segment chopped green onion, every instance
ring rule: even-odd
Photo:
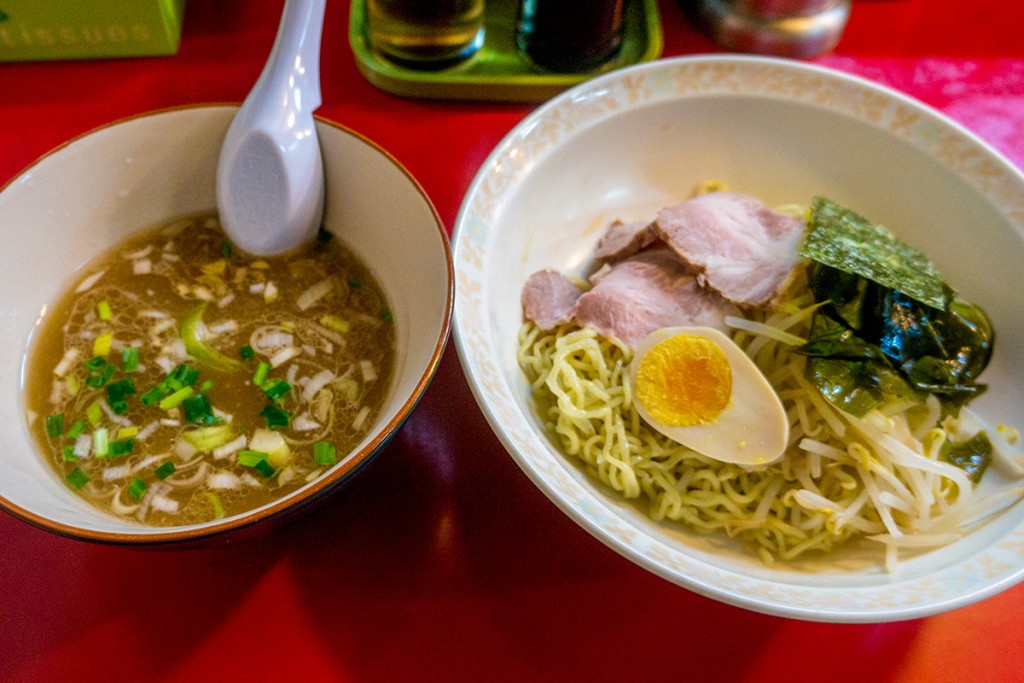
[[[268,429],[288,428],[290,421],[290,414],[288,411],[269,403],[259,414],[266,419]]]
[[[134,500],[138,501],[142,499],[149,487],[141,478],[136,477],[127,488],[127,492]]]
[[[255,355],[255,351],[251,345],[246,345],[238,348],[238,354],[243,360],[247,360],[252,359]]]
[[[348,285],[353,288],[361,288],[363,285],[363,281],[358,278],[351,278],[346,281]]]
[[[258,462],[268,460],[269,454],[265,452],[247,449],[244,449],[239,451],[237,458],[238,463],[243,466],[250,467],[255,467]]]
[[[201,384],[199,389],[199,393],[207,393],[211,389],[212,389],[215,384],[213,380],[206,380]]]
[[[337,460],[336,453],[336,448],[334,444],[330,442],[325,442],[321,441],[314,444],[313,453],[313,460],[317,465],[326,466],[330,466],[336,464]]]
[[[97,457],[106,457],[109,453],[109,431],[105,428],[100,428],[93,431],[93,448],[94,452]]]
[[[62,456],[64,461],[69,462],[78,460],[77,456],[74,454],[75,449],[74,445],[64,445],[62,448]]]
[[[266,478],[270,478],[274,476],[277,470],[266,460],[262,460],[256,464],[253,468],[254,469]]]
[[[125,347],[122,352],[122,371],[127,373],[132,372],[137,372],[139,364],[139,349],[136,347]]]
[[[213,493],[207,492],[206,497],[210,502],[214,509],[214,519],[221,519],[226,515],[220,497]]]
[[[192,368],[186,364],[180,364],[154,388],[149,391],[141,398],[144,405],[150,406],[158,402],[161,398],[166,397],[186,387],[190,387],[198,380],[200,373],[197,369]]]
[[[184,344],[187,353],[202,364],[216,371],[225,372],[236,370],[238,366],[238,361],[227,356],[211,346],[207,345],[204,339],[206,328],[203,322],[203,315],[207,305],[205,301],[186,317],[181,326],[180,337]]]
[[[276,474],[276,469],[269,462],[267,453],[259,451],[245,449],[239,452],[237,460],[240,465],[253,468],[267,479]]]
[[[382,308],[379,312],[379,316],[385,323],[389,323],[393,322],[393,317],[391,311],[387,308]]]
[[[86,415],[88,420],[91,425],[95,426],[99,424],[103,417],[103,411],[101,406],[100,399],[96,399],[86,408]]]
[[[253,377],[253,383],[257,386],[263,387],[262,386],[266,380],[269,373],[270,367],[269,363],[261,361],[258,365]]]
[[[328,328],[344,334],[350,330],[351,322],[336,315],[327,314],[321,317],[320,322],[323,325]]]
[[[113,338],[111,333],[104,333],[99,335],[94,339],[93,355],[96,356],[106,357],[110,352],[112,347]]]
[[[134,438],[129,438],[109,442],[109,456],[112,458],[132,453],[134,446]]]
[[[66,436],[70,438],[76,438],[84,432],[86,427],[84,421],[80,420],[76,420],[68,430]]]
[[[171,384],[171,390],[175,391],[186,386],[191,386],[197,381],[200,375],[200,371],[184,363],[176,367],[170,374],[168,378]]]
[[[55,414],[46,416],[45,420],[47,436],[51,438],[57,437],[62,435],[64,431],[64,414],[62,413]]]
[[[289,392],[291,391],[292,387],[287,381],[280,379],[263,385],[263,391],[271,400],[278,401]]]
[[[102,388],[112,376],[116,368],[112,364],[108,364],[103,367],[102,373],[96,374],[91,374],[86,380],[87,385],[94,388]]]
[[[220,251],[222,255],[226,258],[231,258],[233,254],[233,245],[230,240],[224,239],[220,245]]]
[[[119,429],[117,433],[117,439],[123,439],[133,437],[137,435],[140,429],[136,426],[130,426],[128,427],[124,427]]]
[[[81,468],[76,466],[66,477],[66,479],[71,486],[76,489],[81,489],[90,479],[86,473]]]
[[[80,388],[80,382],[78,376],[74,374],[69,375],[65,381],[67,390],[69,394],[73,396],[77,395]]]
[[[102,369],[107,365],[107,361],[102,356],[95,356],[83,362],[83,364],[90,373],[95,373]]]
[[[225,444],[231,440],[234,436],[231,425],[227,424],[219,424],[187,431],[182,434],[182,438],[197,450],[203,452],[208,451]]]
[[[111,320],[112,316],[112,311],[108,301],[102,300],[97,305],[97,312],[100,320],[105,321]]]
[[[220,418],[214,415],[211,404],[207,396],[202,394],[185,398],[181,403],[185,413],[185,417],[188,422],[200,424],[209,424],[220,421]]]
[[[156,477],[160,480],[164,480],[176,471],[176,468],[173,461],[166,461],[156,468],[155,473]]]
[[[130,378],[125,379],[106,385],[106,399],[112,404],[117,401],[122,401],[129,396],[135,393],[135,381]],[[105,366],[112,369],[115,366]]]
[[[175,407],[181,403],[186,399],[194,395],[194,390],[191,386],[187,386],[162,399],[159,404],[160,409],[165,410],[165,411]]]
[[[158,386],[145,393],[140,399],[144,406],[151,406],[159,402],[163,397],[163,393]]]

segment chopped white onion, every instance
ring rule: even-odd
[[[91,451],[92,443],[92,438],[91,434],[83,433],[76,438],[73,453],[79,459],[87,457]]]
[[[237,320],[229,319],[206,327],[207,331],[214,335],[218,335],[227,332],[232,332],[237,330],[239,326]]]
[[[163,456],[159,455],[153,455],[148,457],[137,463],[131,468],[133,472],[136,472],[146,468],[160,461]]]
[[[291,420],[291,427],[298,432],[307,432],[322,428],[320,423],[313,419],[306,413],[302,413]]]
[[[169,374],[176,367],[177,363],[171,359],[165,356],[158,356],[155,361],[155,362],[165,374]]]
[[[51,392],[49,397],[49,401],[52,405],[59,406],[63,401],[63,396],[65,387],[65,383],[61,381],[54,381],[51,387]]]
[[[356,431],[361,431],[365,425],[371,409],[367,406],[363,406],[354,418],[352,425],[352,429]]]
[[[80,352],[77,347],[73,347],[66,350],[60,361],[54,369],[54,374],[60,377],[64,377],[71,368],[72,364],[77,360]]]
[[[379,377],[375,367],[371,361],[363,359],[358,363],[364,384],[374,381]]]
[[[165,312],[156,310],[145,310],[138,313],[140,317],[152,318],[161,320],[168,321],[170,326],[174,325],[173,320],[169,320],[171,315]]]
[[[106,269],[103,269],[85,278],[78,286],[75,291],[77,293],[81,293],[88,290],[106,273]]]
[[[148,274],[152,272],[152,260],[144,258],[133,261],[133,274],[140,275]]]
[[[153,434],[158,429],[160,425],[159,421],[153,420],[139,431],[135,436],[136,440],[143,441]]]
[[[179,502],[166,496],[157,494],[152,497],[151,504],[152,508],[159,511],[172,514],[178,512]]]
[[[308,402],[325,386],[334,380],[337,376],[330,370],[325,369],[312,377],[305,386],[301,397],[304,402]]]
[[[169,346],[169,349],[172,353],[173,357],[179,361],[184,361],[188,356],[184,343],[181,339],[176,338]]]
[[[240,482],[248,486],[256,488],[263,486],[260,481],[250,473],[247,472],[242,474],[240,478]]]
[[[138,504],[132,505],[126,505],[120,500],[121,487],[115,487],[113,495],[111,499],[111,508],[116,514],[125,515],[133,513],[140,507]]]
[[[163,481],[172,486],[181,486],[185,487],[194,486],[206,478],[209,463],[201,462],[198,467],[196,472],[191,476],[184,478],[179,478],[169,477]],[[180,468],[183,470],[189,467],[192,463],[187,463]]]
[[[278,289],[272,281],[268,281],[265,286],[263,294],[265,302],[270,303],[277,299],[278,295]]]
[[[279,473],[277,478],[278,480],[278,484],[283,486],[287,484],[294,479],[296,474],[294,468],[290,467],[287,467]]]
[[[247,440],[245,435],[240,435],[239,437],[227,443],[213,449],[212,452],[214,459],[222,459],[242,449],[246,446]]]
[[[325,352],[330,353],[333,351],[332,342],[344,348],[346,341],[341,334],[320,324],[313,323],[309,326],[326,340]]]
[[[231,292],[226,295],[219,300],[218,300],[216,305],[220,308],[224,308],[235,299],[236,295],[234,292]]]
[[[267,325],[256,329],[250,336],[249,342],[256,353],[270,357],[282,349],[294,346],[294,335],[281,326]]]
[[[206,482],[211,489],[233,489],[238,488],[241,479],[236,475],[230,472],[222,471],[217,471],[208,476]]]
[[[296,305],[300,310],[305,311],[314,305],[321,299],[332,291],[334,284],[332,278],[326,278],[311,286],[301,293],[296,301]]]
[[[293,346],[280,350],[270,358],[269,362],[272,368],[276,368],[287,362],[302,353],[299,348]]]
[[[183,461],[187,461],[195,455],[197,451],[193,446],[183,439],[179,439],[175,444],[173,449],[176,455]]]
[[[126,465],[121,465],[119,466],[111,466],[104,469],[102,475],[103,480],[108,481],[114,481],[125,478],[129,473],[129,467]]]

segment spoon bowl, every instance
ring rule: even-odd
[[[290,251],[312,240],[319,229],[323,214],[324,188],[323,163],[313,113],[320,106],[319,57],[324,12],[326,0],[287,0],[271,54],[259,78],[232,123],[222,146],[217,171],[217,204],[224,230],[236,246],[252,254],[269,256]]]

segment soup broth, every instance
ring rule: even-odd
[[[392,372],[395,339],[390,309],[367,267],[327,232],[306,252],[271,258],[254,258],[233,248],[212,214],[176,221],[133,237],[92,262],[46,316],[28,357],[26,392],[28,422],[41,451],[68,485],[97,507],[116,516],[155,526],[194,524],[237,514],[277,499],[315,479],[344,458],[365,435],[383,403]]]

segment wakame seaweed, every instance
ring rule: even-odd
[[[929,393],[940,398],[945,412],[953,414],[987,388],[976,380],[991,359],[995,331],[983,309],[954,297],[954,290],[940,278],[926,257],[880,228],[874,231],[866,220],[819,196],[816,200],[812,225],[801,253],[811,259],[807,268],[808,282],[817,302],[825,304],[815,313],[810,340],[798,350],[810,356],[806,376],[832,404],[852,414],[861,415],[893,396],[921,400]],[[862,238],[870,243],[862,249],[854,246]],[[903,283],[912,293],[887,284]],[[880,261],[865,267],[871,254]],[[942,304],[936,306],[922,299]]]
[[[941,455],[942,459],[965,471],[975,484],[979,481],[992,460],[993,446],[985,431],[980,431],[971,438],[963,442],[953,443],[947,441]]]

